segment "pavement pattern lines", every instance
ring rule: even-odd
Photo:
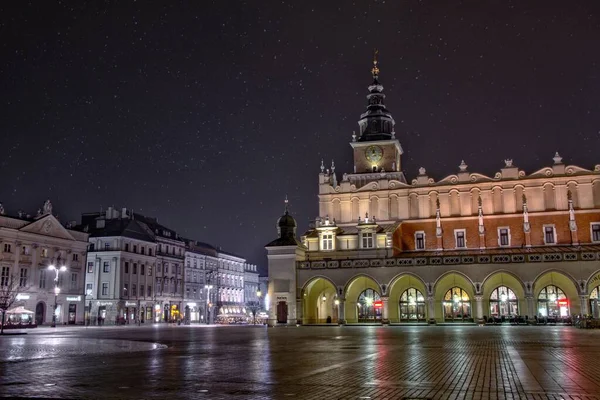
[[[219,399],[530,399],[600,399],[600,331],[580,330],[571,327],[455,326],[433,327],[302,327],[265,328],[257,326],[235,327],[176,326],[160,326],[40,329],[25,336],[0,337],[0,396],[82,399],[156,399],[168,397]]]

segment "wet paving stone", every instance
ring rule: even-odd
[[[176,397],[180,399],[507,399],[600,399],[600,331],[580,330],[570,327],[455,326],[361,327],[286,327],[270,328],[255,326],[159,326],[37,329],[24,336],[0,337],[0,396],[81,399],[159,399]]]

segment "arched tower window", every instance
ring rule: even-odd
[[[454,287],[447,291],[444,297],[443,302],[444,320],[451,322],[472,321],[470,296],[460,287]]]
[[[381,320],[381,313],[382,309],[381,305],[381,299],[379,293],[372,289],[367,289],[359,295],[357,303],[358,322],[372,322],[376,321]]]
[[[406,322],[414,322],[425,321],[426,316],[425,311],[425,300],[423,294],[415,288],[410,288],[402,293],[399,303],[400,311],[400,320]]]
[[[490,316],[496,318],[503,318],[518,315],[518,301],[514,291],[505,286],[500,286],[493,290],[490,296]]]
[[[548,285],[541,290],[538,296],[538,313],[540,317],[553,319],[563,317],[569,317],[569,301],[563,290],[554,285]]]

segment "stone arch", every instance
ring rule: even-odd
[[[413,192],[412,194],[411,192],[408,198],[409,202],[409,218],[413,219],[419,217],[419,209],[418,198],[418,194]]]
[[[357,197],[352,197],[351,202],[351,213],[352,213],[351,217],[351,221],[357,221],[358,218],[360,214],[359,202],[359,198]]]
[[[448,194],[449,208],[450,213],[448,214],[451,216],[459,216],[460,214],[460,204],[459,191],[456,189],[451,189]]]
[[[473,281],[464,273],[454,270],[450,270],[441,275],[437,279],[434,284],[433,310],[429,309],[430,319],[432,313],[437,322],[444,322],[444,312],[443,307],[444,297],[448,291],[454,287],[458,287],[462,289],[466,292],[470,299],[472,314],[475,309],[475,297],[476,293]]]
[[[373,218],[381,219],[381,217],[379,214],[379,197],[377,196],[371,196],[369,200],[370,207],[369,208],[369,217],[371,218],[375,217]]]
[[[562,290],[567,297],[568,301],[570,315],[579,314],[581,311],[578,286],[576,280],[570,275],[563,271],[555,269],[550,269],[539,274],[534,281],[532,291],[534,307],[534,315],[538,315],[538,297],[542,289],[550,285],[556,286]]]
[[[334,198],[332,201],[332,217],[337,223],[342,222],[342,218],[341,201],[339,198]]]
[[[391,194],[390,197],[390,219],[394,220],[399,218],[399,196],[396,194]]]
[[[400,322],[400,314],[399,303],[402,293],[409,288],[415,288],[421,292],[426,300],[428,295],[425,282],[417,275],[412,273],[401,273],[392,278],[388,286],[389,299],[388,300],[388,318],[392,324]],[[427,305],[425,308],[427,315]]]
[[[353,277],[347,282],[344,289],[345,305],[345,318],[348,323],[358,323],[358,318],[357,307],[359,295],[366,289],[371,289],[377,292],[381,297],[383,293],[380,283],[374,278],[366,274],[361,274]]]
[[[485,277],[481,286],[483,309],[483,316],[488,317],[490,316],[490,296],[495,289],[500,286],[505,286],[514,292],[517,298],[518,304],[518,315],[528,315],[526,296],[526,290],[524,282],[517,275],[505,270],[497,270]]]
[[[552,182],[547,182],[543,185],[544,203],[545,210],[555,210],[556,208],[555,190],[555,186]]]
[[[332,322],[337,322],[337,306],[334,304],[337,297],[337,291],[335,283],[327,277],[319,275],[313,277],[305,283],[302,289],[302,320],[303,324],[325,323],[328,317],[332,317]]]
[[[585,292],[588,296],[594,288],[600,286],[600,270],[598,270],[593,273],[590,276],[586,281]]]
[[[502,187],[500,186],[494,186],[492,189],[492,206],[493,212],[494,214],[503,213],[504,211],[503,202]]]
[[[475,187],[470,190],[471,199],[471,214],[477,214],[478,208],[478,201],[481,194],[481,190],[479,188]]]
[[[439,192],[437,191],[431,191],[428,193],[429,201],[430,204],[429,209],[430,213],[428,214],[432,217],[436,217],[437,201],[439,197]]]
[[[525,188],[522,184],[518,184],[514,186],[514,193],[515,199],[516,209],[519,213],[523,211],[523,195],[525,192]]]

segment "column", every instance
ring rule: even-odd
[[[431,324],[436,322],[435,319],[435,300],[433,296],[428,296],[427,299],[428,307],[428,311],[429,323]]]
[[[483,320],[483,297],[481,296],[475,296],[476,304],[476,316],[477,322],[482,322]]]
[[[297,321],[296,322],[300,321],[303,322],[303,299],[300,298],[299,300],[297,297],[296,302],[296,317]]]
[[[339,300],[338,311],[338,321],[340,325],[344,324],[346,323],[345,316],[345,298],[341,297],[339,297],[338,300]]]
[[[383,296],[381,297],[382,303],[382,323],[385,324],[389,324],[388,309],[388,305],[389,297],[387,296]]]
[[[527,310],[527,314],[531,320],[532,319],[533,319],[536,314],[537,314],[534,307],[534,301],[533,296],[526,296]]]
[[[580,305],[580,313],[581,315],[585,315],[589,314],[589,306],[588,308],[589,302],[589,296],[587,295],[579,295],[581,307]]]

